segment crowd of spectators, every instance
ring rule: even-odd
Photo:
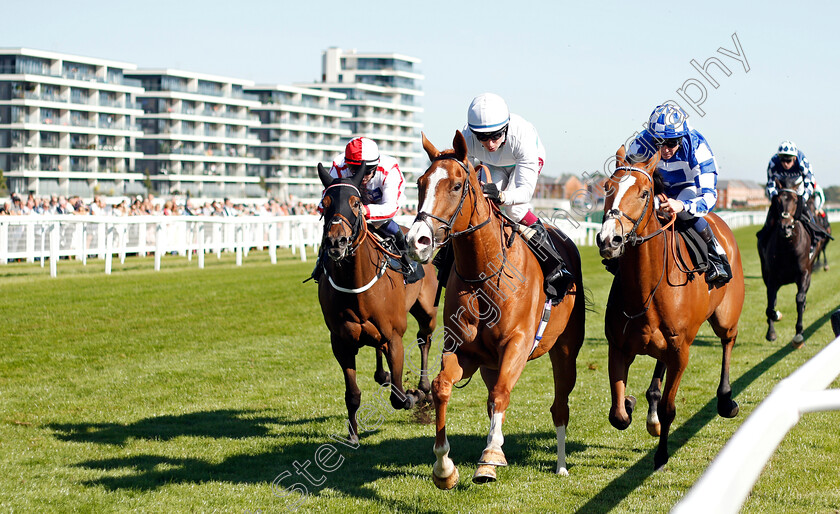
[[[91,202],[85,202],[81,197],[57,195],[39,197],[31,194],[25,198],[13,193],[0,207],[0,215],[50,215],[63,214],[120,216],[143,215],[205,215],[228,216],[263,215],[297,215],[318,214],[316,204],[298,201],[282,202],[272,198],[264,201],[249,203],[235,203],[229,199],[198,202],[189,198],[158,199],[152,194],[145,197],[139,195],[133,198],[125,198],[109,203],[100,195],[95,196]]]
[[[205,215],[228,216],[265,215],[319,215],[316,203],[306,203],[293,199],[289,201],[279,201],[273,198],[251,203],[235,203],[229,199],[198,202],[190,198],[179,198],[159,199],[151,194],[145,197],[139,195],[133,198],[118,199],[108,204],[101,195],[95,196],[91,202],[87,203],[79,196],[66,197],[62,195],[40,196],[29,194],[25,199],[14,192],[0,207],[0,215],[50,215],[61,214],[121,216],[142,215]],[[403,208],[400,214],[412,215],[416,213],[413,209]]]

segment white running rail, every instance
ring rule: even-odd
[[[676,514],[737,513],[760,475],[767,462],[790,429],[794,427],[804,413],[829,410],[840,410],[840,390],[827,388],[840,373],[840,336],[787,378],[781,381],[740,427],[684,498],[671,511]]]

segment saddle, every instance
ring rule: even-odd
[[[700,273],[704,273],[710,265],[708,256],[709,252],[708,246],[697,231],[693,227],[694,220],[682,220],[678,218],[675,222],[676,233],[680,235],[685,244],[688,255],[687,261],[679,250],[676,252],[675,256],[684,268]]]

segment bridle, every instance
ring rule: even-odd
[[[337,211],[331,217],[329,221],[324,223],[324,232],[322,240],[326,237],[327,231],[329,226],[341,223],[345,224],[351,231],[350,238],[350,245],[347,252],[342,259],[348,256],[354,255],[356,251],[361,245],[367,235],[366,224],[363,220],[363,216],[356,216],[355,222],[351,223],[346,216]],[[343,186],[353,188],[361,199],[361,191],[355,185],[347,183],[335,183],[326,188],[324,193],[325,197],[330,188]]]
[[[433,243],[437,246],[444,246],[450,239],[471,233],[486,225],[490,222],[491,216],[477,225],[469,226],[466,230],[453,232],[452,226],[455,221],[460,215],[466,198],[468,193],[473,197],[473,206],[477,206],[477,195],[468,177],[462,187],[462,194],[457,207],[451,218],[447,221],[442,218],[424,211],[418,212],[414,222],[422,222],[426,224],[433,235]],[[463,168],[469,178],[470,171],[464,162],[452,155],[440,155],[431,160],[433,163],[438,161],[447,160],[453,160]],[[434,237],[435,231],[430,219],[440,222],[445,231],[445,237],[441,242],[437,242]]]
[[[350,229],[350,244],[347,251],[340,260],[355,255],[356,250],[361,246],[368,234],[367,224],[364,220],[364,216],[358,215],[354,223],[350,222],[347,217],[339,212],[336,212],[324,226],[324,233],[322,237],[322,246],[328,230],[328,226],[343,223]],[[384,275],[387,268],[387,259],[382,259],[381,264],[377,265],[378,270],[373,279],[363,286],[356,288],[346,288],[338,285],[324,267],[324,272],[330,284],[335,290],[346,293],[357,294],[368,290]],[[344,183],[335,183],[326,188],[325,193],[334,187],[344,186],[353,188],[361,199],[361,193],[358,187],[352,184]]]
[[[628,243],[634,246],[639,245],[652,238],[664,231],[664,228],[644,237],[638,235],[637,231],[642,220],[646,217],[651,201],[652,196],[649,189],[645,189],[643,195],[645,198],[645,205],[642,214],[636,219],[634,219],[624,212],[616,208],[611,209],[604,215],[604,221],[613,220],[617,220],[623,217],[630,221],[633,225],[632,229],[628,233],[622,234],[623,241],[622,244]],[[622,170],[635,171],[644,175],[650,182],[652,186],[654,183],[652,176],[644,169],[632,166],[621,166],[616,168],[616,171]],[[623,226],[619,223],[619,227]]]

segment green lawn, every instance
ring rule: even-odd
[[[840,243],[828,246],[833,269],[814,274],[805,319],[806,347],[792,351],[795,287],[783,287],[778,305],[786,317],[777,325],[778,343],[765,342],[765,294],[755,250],[755,227],[736,231],[744,256],[748,293],[731,367],[732,385],[742,413],[730,421],[716,416],[714,396],[719,374],[720,346],[707,326],[701,330],[678,395],[677,416],[671,434],[671,458],[664,472],[652,472],[656,441],[644,430],[644,396],[654,361],[640,356],[632,368],[627,391],[640,398],[640,411],[629,430],[617,431],[608,424],[609,395],[602,313],[611,276],[604,271],[595,248],[583,247],[585,286],[591,290],[595,312],[588,312],[586,341],[578,359],[578,383],[572,394],[567,446],[570,477],[555,477],[555,435],[548,409],[553,397],[549,359],[530,362],[514,391],[504,430],[508,468],[499,468],[499,482],[478,486],[469,481],[487,436],[486,391],[480,379],[453,393],[446,427],[462,480],[453,491],[438,491],[430,480],[434,427],[422,415],[380,407],[373,378],[374,352],[368,348],[359,353],[360,386],[370,422],[357,449],[331,437],[345,435],[344,381],[330,350],[314,283],[300,284],[312,267],[285,252],[273,266],[264,252],[253,252],[236,268],[233,255],[208,257],[203,271],[181,257],[165,256],[161,272],[153,271],[154,257],[128,259],[106,277],[103,261],[59,261],[58,278],[49,278],[49,268],[28,264],[0,265],[0,308],[4,314],[0,371],[0,510],[19,512],[254,512],[258,511],[381,512],[667,512],[688,490],[732,434],[775,385],[833,339],[828,314],[840,307]],[[807,414],[780,446],[744,507],[745,512],[832,512],[840,508],[840,440],[836,435],[840,412]],[[306,496],[282,491],[296,483],[304,484]],[[296,473],[296,464],[310,473],[314,485]],[[417,324],[411,323],[407,339],[412,340]],[[272,481],[283,474],[280,487],[272,488]],[[316,460],[333,471],[318,470]]]

